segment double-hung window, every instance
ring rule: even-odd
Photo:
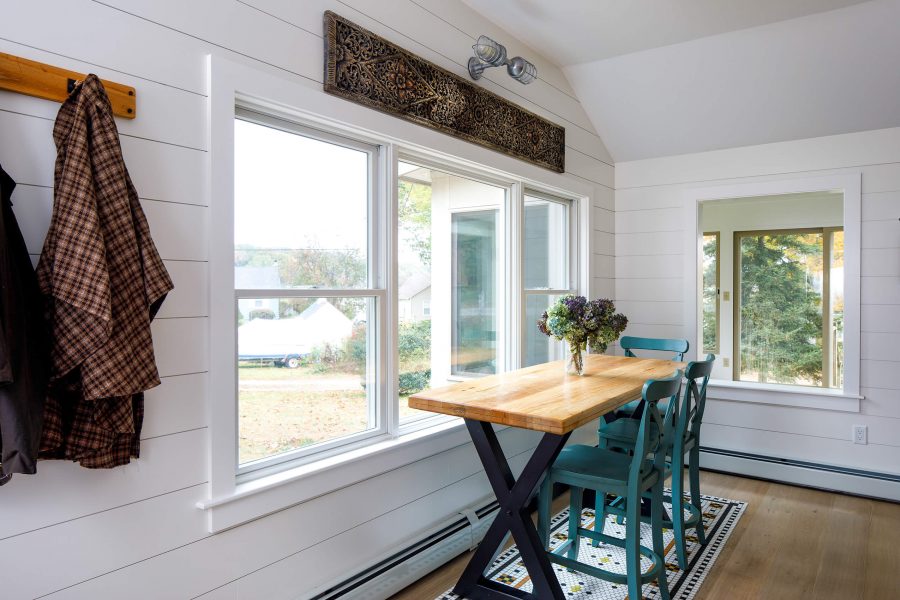
[[[562,295],[575,292],[575,273],[577,261],[572,260],[575,250],[574,242],[576,238],[571,201],[527,189],[524,200],[523,279],[525,309],[524,313],[523,334],[524,349],[522,366],[528,366],[562,358],[562,344],[540,333],[535,325],[543,312]]]
[[[379,221],[384,217],[374,202],[378,147],[249,111],[237,111],[235,122],[234,253],[235,313],[237,331],[238,471],[245,472],[386,432],[383,404],[381,327],[385,297],[382,269],[383,252],[378,242]]]
[[[493,374],[560,357],[560,346],[537,332],[536,319],[559,294],[586,291],[587,280],[578,257],[588,255],[590,188],[572,180],[526,168],[501,157],[493,168],[492,152],[472,146],[463,158],[453,143],[432,148],[435,133],[237,64],[212,56],[210,82],[210,378],[210,498],[198,504],[209,511],[210,530],[220,530],[357,482],[382,469],[395,469],[468,440],[458,418],[410,409],[407,398],[423,389]],[[570,181],[573,191],[557,186]]]

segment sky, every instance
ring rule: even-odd
[[[235,245],[245,244],[265,248],[357,248],[365,255],[367,244],[368,159],[366,153],[241,120],[235,120]]]

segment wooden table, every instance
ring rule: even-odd
[[[499,599],[563,600],[564,596],[526,508],[537,487],[565,444],[573,430],[639,397],[646,379],[668,377],[685,364],[662,360],[587,354],[584,358],[584,376],[565,375],[563,361],[551,362],[501,374],[470,380],[445,387],[425,390],[409,397],[410,408],[463,417],[500,506],[499,512],[454,589],[455,593],[470,600]],[[529,593],[487,579],[484,574],[508,534],[512,533],[533,585],[533,591]],[[514,478],[491,423],[542,431],[544,435],[518,479]]]

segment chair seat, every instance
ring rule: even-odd
[[[603,486],[621,487],[627,484],[632,459],[630,455],[585,445],[574,445],[565,448],[560,454],[553,466],[551,472],[551,476],[554,481],[582,487],[592,487],[592,489],[603,489]],[[639,486],[643,489],[653,484],[658,476],[658,472],[651,468]],[[590,486],[579,486],[579,480],[583,478],[588,478],[592,481]]]

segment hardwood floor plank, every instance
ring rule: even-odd
[[[890,598],[900,598],[900,554],[897,550],[897,542],[900,538],[900,505],[888,502],[872,501],[872,508],[866,557],[866,569],[864,587],[864,593],[857,593],[857,597],[867,600],[878,600]]]
[[[780,528],[769,574],[761,588],[761,598],[787,598],[784,590],[790,590],[791,598],[819,598],[812,594],[815,584],[817,572],[816,566],[820,564],[824,548],[823,533],[828,523],[835,496],[804,488],[785,486],[782,509],[768,517]]]
[[[872,533],[870,529],[873,500],[838,495],[834,497],[834,504],[824,525],[824,551],[820,558],[818,570],[812,595],[813,598],[853,598],[860,597],[865,584],[867,557],[867,541]]]

